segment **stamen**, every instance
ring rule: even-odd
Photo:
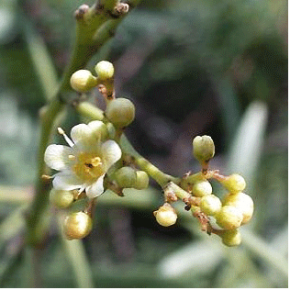
[[[75,160],[76,157],[75,156],[70,154],[71,155],[68,155],[69,160]]]
[[[95,167],[96,167],[102,164],[101,159],[100,157],[95,157],[91,159],[91,164]]]
[[[40,177],[45,180],[50,180],[54,178],[55,178],[56,174],[50,175],[44,174]]]
[[[72,146],[73,148],[74,144],[71,139],[67,136],[65,132],[62,128],[58,127],[58,129],[57,129],[59,134],[63,136],[65,140],[71,148]]]
[[[65,133],[64,130],[60,127],[57,128],[59,134],[62,135],[66,134]]]
[[[49,180],[54,178],[54,176],[51,176],[49,175],[44,174],[40,177],[45,180]]]

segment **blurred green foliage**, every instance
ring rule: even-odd
[[[90,280],[91,271],[94,287],[287,287],[287,269],[282,270],[288,255],[287,198],[288,101],[287,96],[287,1],[227,0],[192,0],[150,1],[142,2],[121,24],[114,39],[108,42],[89,64],[90,68],[100,59],[109,59],[115,64],[117,96],[128,96],[136,103],[137,115],[127,134],[138,151],[166,172],[180,176],[190,170],[198,170],[198,165],[191,157],[191,140],[197,134],[210,134],[216,143],[217,154],[211,165],[227,175],[230,171],[253,172],[247,181],[250,186],[247,191],[254,199],[256,210],[252,223],[245,227],[244,245],[236,249],[225,248],[216,237],[201,235],[197,221],[182,210],[177,226],[164,229],[157,225],[152,213],[162,202],[162,191],[153,184],[149,191],[130,192],[122,199],[109,193],[100,198],[92,234],[84,240],[85,254],[79,257],[60,236],[56,219],[53,215],[47,241],[39,253],[42,259],[37,273],[41,287],[80,287]],[[29,42],[25,27],[30,27],[44,42],[59,77],[67,63],[74,36],[73,11],[84,2],[77,0],[32,1],[2,0],[0,4],[0,193],[0,287],[29,287],[34,269],[27,257],[29,250],[25,249],[23,240],[25,205],[29,199],[35,176],[38,135],[38,111],[45,102],[45,94],[29,49]],[[83,280],[78,278],[74,269],[74,257],[89,263],[90,268],[81,272]],[[66,118],[66,126],[72,125],[78,118],[71,111]],[[252,115],[246,114],[255,104],[259,109]],[[237,147],[246,148],[246,144],[252,144],[241,154]],[[258,249],[267,249],[262,254]],[[244,158],[245,163],[238,162]]]

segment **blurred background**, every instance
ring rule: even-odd
[[[287,287],[288,283],[288,89],[288,45],[287,0],[281,0],[206,0],[151,0],[143,1],[120,25],[114,38],[108,42],[92,60],[87,68],[92,68],[97,61],[104,59],[112,61],[116,69],[115,81],[117,97],[125,96],[136,104],[136,119],[127,131],[127,136],[138,151],[165,172],[178,176],[199,170],[198,164],[191,156],[193,136],[203,134],[210,135],[216,143],[216,155],[210,166],[226,175],[235,172],[243,175],[247,182],[246,192],[254,199],[255,213],[251,223],[242,228],[243,242],[239,248],[224,247],[219,238],[202,233],[197,221],[178,202],[175,207],[180,210],[178,223],[170,228],[163,228],[157,224],[152,213],[163,203],[162,190],[153,182],[148,190],[139,191],[127,190],[123,199],[109,192],[101,196],[97,207],[93,232],[81,243],[67,242],[60,234],[57,217],[63,214],[52,207],[47,219],[49,232],[40,254],[41,259],[34,262],[38,272],[33,273],[23,239],[25,228],[24,217],[27,206],[32,197],[36,168],[36,158],[39,135],[38,111],[45,103],[45,89],[55,84],[54,75],[60,77],[69,58],[74,36],[74,23],[73,12],[84,2],[77,0],[2,0],[0,4],[0,255],[0,287],[28,287],[33,276],[41,287],[187,287],[226,288]],[[79,119],[72,110],[64,118],[63,125],[68,131]],[[214,190],[219,197],[225,193],[213,182]]]

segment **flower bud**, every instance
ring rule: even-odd
[[[234,194],[230,193],[226,195],[223,201],[223,204],[233,206],[239,209],[242,213],[243,217],[242,224],[245,224],[249,222],[252,217],[254,210],[254,204],[252,198],[248,195],[244,193],[240,192],[236,194]]]
[[[212,187],[209,181],[205,180],[200,180],[193,184],[192,191],[192,193],[194,196],[201,197],[208,195],[211,195],[212,191]]]
[[[203,163],[205,162],[206,163],[214,156],[215,152],[215,146],[213,141],[211,137],[206,135],[202,136],[196,136],[193,140],[193,154],[196,159],[200,162]]]
[[[134,120],[135,116],[135,107],[133,103],[128,99],[124,98],[118,98],[109,102],[109,103],[106,109],[105,113],[108,119],[117,127],[122,128],[127,126]]]
[[[120,187],[125,188],[130,188],[134,187],[136,183],[137,177],[136,171],[132,168],[128,166],[126,166],[119,169],[115,172],[115,179]]]
[[[241,234],[238,229],[233,229],[235,230],[229,230],[222,233],[221,236],[223,244],[229,247],[231,247],[240,245],[240,244],[242,240]]]
[[[64,222],[64,232],[67,238],[70,239],[81,239],[88,235],[90,232],[92,228],[92,221],[89,215],[83,212],[74,212],[76,213],[72,213],[67,216]]]
[[[244,190],[246,186],[246,183],[244,179],[241,175],[237,174],[233,174],[229,176],[227,176],[223,181],[222,179],[221,184],[228,190],[232,193],[236,193],[240,192]]]
[[[213,216],[217,215],[220,211],[222,207],[222,204],[220,200],[217,196],[213,195],[208,195],[203,197],[202,196],[200,203],[200,207],[201,211],[205,213],[207,215]]]
[[[106,80],[112,78],[114,75],[114,68],[113,64],[107,61],[101,61],[95,66],[95,70],[100,80]]]
[[[146,189],[148,187],[149,183],[149,178],[148,174],[144,171],[137,171],[136,173],[137,177],[134,187],[134,188],[139,190],[144,189]]]
[[[92,75],[90,71],[86,70],[78,70],[71,76],[70,81],[71,87],[75,90],[79,92],[86,92],[90,90],[96,86],[97,84],[97,78]]]
[[[56,207],[59,208],[66,208],[70,206],[73,202],[74,198],[74,195],[72,191],[60,190],[51,189],[49,197],[51,203]]]
[[[241,223],[243,219],[243,215],[241,211],[235,207],[234,206],[226,205],[227,206],[223,206],[221,210],[216,216],[216,220],[218,225],[227,230],[232,230],[236,228],[240,227]]]
[[[161,226],[168,227],[176,223],[177,217],[176,211],[174,209],[169,203],[165,203],[165,204],[161,206],[158,210],[153,212],[154,215],[157,221]]]

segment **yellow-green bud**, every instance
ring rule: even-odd
[[[229,176],[228,176],[223,180],[221,182],[222,185],[228,190],[232,193],[236,193],[241,192],[245,189],[246,185],[246,183],[244,179],[241,175],[237,174],[233,174]]]
[[[101,61],[95,66],[95,70],[100,80],[106,80],[112,78],[114,75],[114,68],[113,64],[107,61]]]
[[[213,195],[208,195],[203,197],[202,196],[200,203],[200,207],[201,211],[205,213],[207,215],[214,216],[218,214],[221,210],[222,206],[222,204],[220,200],[217,196]]]
[[[241,211],[235,207],[234,206],[226,205],[227,206],[223,206],[219,213],[216,216],[216,220],[218,225],[227,230],[232,230],[236,228],[240,227],[241,223],[243,219],[243,215]]]
[[[193,154],[196,159],[200,162],[208,162],[214,156],[215,152],[215,146],[213,141],[211,137],[206,135],[202,136],[196,136],[193,140]]]
[[[115,172],[115,179],[120,187],[125,188],[130,188],[134,187],[136,183],[137,177],[136,171],[133,168],[126,166],[119,169]]]
[[[200,180],[193,184],[192,191],[192,193],[194,196],[201,197],[208,195],[211,195],[212,191],[212,187],[208,180]]]
[[[71,76],[70,81],[71,87],[75,90],[79,92],[86,92],[97,86],[97,78],[92,75],[90,71],[86,70],[78,70]]]
[[[242,224],[245,224],[249,222],[253,215],[254,209],[254,204],[252,198],[248,195],[242,192],[238,192],[240,193],[234,194],[230,193],[226,195],[223,201],[224,206],[225,205],[229,205],[233,206],[237,208],[242,212],[243,216]]]
[[[49,197],[51,203],[56,207],[59,208],[66,208],[70,206],[73,202],[74,198],[74,195],[72,191],[60,190],[51,189]]]
[[[67,216],[64,222],[64,232],[67,238],[70,239],[81,239],[88,235],[90,232],[92,228],[92,222],[91,217],[87,214],[83,212],[74,212],[76,213],[72,213]]]
[[[135,107],[133,103],[128,99],[124,98],[118,98],[111,101],[110,101],[106,109],[105,113],[107,117],[116,127],[121,128],[128,126],[134,119],[135,117]]]
[[[161,226],[168,227],[175,224],[177,219],[177,215],[175,209],[168,203],[163,204],[158,210],[153,212],[154,215],[157,221]]]
[[[229,230],[222,233],[221,236],[223,244],[229,247],[237,246],[241,244],[242,239],[241,234],[238,229],[233,229],[235,230]]]
[[[148,187],[149,183],[149,178],[148,174],[144,171],[137,171],[136,173],[137,177],[134,187],[134,188],[139,190],[144,189],[146,189]]]

